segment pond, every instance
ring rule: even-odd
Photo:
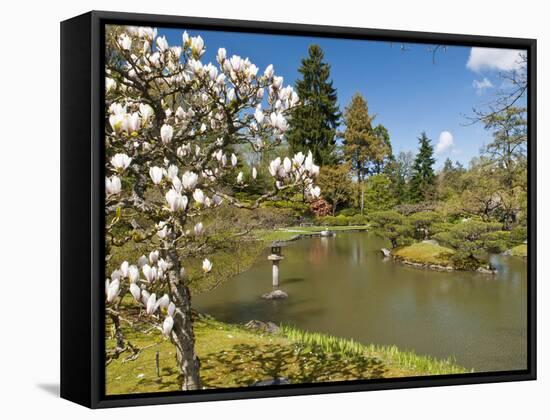
[[[331,237],[314,237],[293,242],[283,248],[284,259],[280,265],[280,288],[289,294],[288,300],[280,301],[266,301],[260,298],[262,294],[271,290],[271,262],[267,260],[268,251],[247,271],[211,291],[194,297],[194,307],[224,322],[244,323],[252,319],[289,324],[306,330],[326,333],[367,343],[398,346],[401,350],[412,350],[417,353],[442,358],[454,356],[458,364],[476,371],[514,370],[526,368],[527,340],[527,263],[516,257],[492,256],[491,260],[498,270],[498,274],[491,275],[468,272],[442,272],[413,268],[382,257],[379,250],[387,244],[380,238],[368,233],[346,233]]]

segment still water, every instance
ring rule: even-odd
[[[500,270],[495,276],[468,272],[441,272],[412,268],[390,260],[384,260],[379,251],[386,243],[381,239],[369,233],[347,233],[328,238],[315,237],[296,241],[283,248],[284,259],[280,265],[280,288],[290,295],[285,301],[264,301],[260,295],[271,290],[271,262],[267,260],[267,250],[251,269],[209,292],[194,297],[194,307],[224,322],[242,323],[253,319],[293,325],[306,330],[322,332],[367,343],[390,345],[441,358],[454,356],[458,364],[478,371],[526,369],[527,283],[526,263],[521,259],[512,257],[492,256],[492,263]]]

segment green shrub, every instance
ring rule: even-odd
[[[404,245],[410,244],[412,240],[413,229],[406,219],[400,214],[394,211],[382,211],[378,212],[374,212],[369,215],[369,218],[376,233],[381,236],[386,237],[391,243],[393,248]]]
[[[512,244],[520,244],[527,240],[527,227],[523,226],[515,226],[510,232],[510,240]]]
[[[454,268],[460,270],[476,270],[480,265],[480,261],[471,254],[467,252],[458,251],[449,258]]]
[[[483,248],[488,252],[493,253],[501,253],[505,251],[511,247],[512,243],[510,240],[511,236],[511,232],[507,231],[493,231],[481,235],[481,239]]]
[[[434,211],[423,211],[414,213],[407,217],[408,221],[414,229],[414,235],[416,239],[422,240],[427,238],[431,236],[431,228],[434,223],[441,222],[443,218],[442,215]]]
[[[351,223],[349,223],[350,219],[349,217],[342,215],[338,215],[337,217],[336,215],[334,222],[336,227],[337,226],[347,226]]]
[[[324,216],[316,219],[318,225],[323,226],[334,226],[335,224],[335,219],[337,219],[333,216]]]
[[[364,225],[368,224],[368,220],[366,216],[358,214],[355,215],[350,217],[349,220],[349,224],[351,225],[355,225],[359,226],[360,225]]]
[[[348,208],[341,210],[339,213],[339,215],[341,215],[349,217],[353,216],[357,214],[357,210],[353,208]]]

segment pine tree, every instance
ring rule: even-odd
[[[363,182],[369,174],[380,174],[385,164],[391,156],[391,145],[388,131],[384,126],[378,125],[373,128],[372,123],[375,117],[369,114],[368,105],[366,100],[361,94],[356,93],[353,97],[349,105],[345,108],[344,115],[344,121],[346,128],[343,134],[343,144],[344,158],[351,166],[357,176],[357,180],[360,185],[358,192],[358,199],[362,215],[364,206],[364,187]]]
[[[344,115],[344,121],[346,128],[343,134],[343,148],[345,161],[349,162],[357,177],[359,184],[368,176],[369,166],[372,156],[372,144],[376,141],[372,127],[372,123],[373,117],[369,115],[367,102],[360,93],[356,93],[353,97],[351,103],[345,108]]]
[[[324,53],[318,45],[311,45],[308,50],[309,56],[301,60],[301,66],[299,70],[302,76],[302,80],[297,80],[295,86],[300,99],[301,103],[292,113],[287,134],[287,139],[292,153],[311,150],[315,162],[325,165],[336,163],[336,130],[339,124],[340,114],[337,103],[337,94],[330,76],[330,65],[323,61]]]
[[[427,201],[434,198],[435,190],[435,174],[433,168],[435,161],[433,156],[434,150],[430,140],[424,131],[419,138],[419,151],[415,159],[413,166],[413,172],[410,184],[410,201],[415,202]]]

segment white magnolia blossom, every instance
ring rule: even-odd
[[[262,124],[262,123],[264,119],[264,114],[260,108],[257,108],[254,113],[254,116],[258,124]]]
[[[164,173],[163,169],[159,167],[155,166],[150,168],[149,173],[150,176],[154,184],[159,184],[162,180]]]
[[[106,299],[108,303],[110,303],[114,301],[118,296],[120,292],[120,280],[116,279],[110,282],[107,278],[106,283]]]
[[[206,257],[203,261],[202,265],[202,269],[204,273],[207,273],[211,271],[213,265],[212,264]]]
[[[173,317],[175,313],[176,309],[176,307],[174,303],[172,302],[170,302],[167,308],[167,312],[169,316]]]
[[[146,104],[140,104],[139,107],[139,112],[143,122],[147,122],[154,114],[154,110],[153,109],[150,105]]]
[[[256,167],[253,167],[252,170],[252,175],[253,179],[256,179],[257,177],[257,171]]]
[[[139,286],[135,283],[131,283],[129,289],[130,292],[136,302],[139,302],[141,297],[141,290]]]
[[[162,52],[166,51],[169,47],[168,43],[165,36],[161,36],[163,37],[158,37],[156,41],[158,50],[161,52]]]
[[[169,336],[172,330],[174,325],[174,321],[172,317],[170,315],[166,317],[163,323],[162,328],[163,333],[165,336]]]
[[[111,158],[110,162],[113,167],[117,170],[125,170],[130,164],[132,160],[129,156],[123,153],[117,153]]]
[[[237,156],[233,153],[231,156],[231,164],[234,168],[237,164]]]
[[[160,308],[161,309],[166,309],[168,306],[170,302],[169,296],[166,294],[164,294],[161,298],[156,301],[155,307],[155,311]]]
[[[169,209],[173,212],[182,211],[187,207],[188,200],[186,196],[185,196],[173,189],[171,189],[166,193],[165,197],[168,204]]]
[[[194,233],[196,236],[200,236],[203,233],[204,229],[202,222],[198,222],[194,227]]]
[[[173,135],[173,127],[169,125],[165,124],[161,127],[160,133],[162,142],[165,144],[169,143],[172,139]]]
[[[132,39],[126,34],[121,34],[118,40],[118,41],[120,45],[123,50],[130,50],[132,43]]]
[[[134,265],[130,265],[128,269],[128,277],[131,283],[134,283],[138,281],[139,277],[139,271],[138,267]]]
[[[205,196],[202,190],[200,189],[195,189],[195,190],[193,193],[193,197],[196,203],[197,202],[199,204],[204,204],[205,200]]]
[[[120,178],[116,176],[113,176],[109,178],[106,177],[105,182],[105,187],[107,195],[115,195],[120,193],[121,191],[121,182]]]
[[[148,263],[148,260],[146,256],[144,255],[143,255],[139,257],[138,262],[138,267],[141,268]]]
[[[154,293],[148,297],[146,305],[146,312],[148,315],[152,315],[155,311],[156,307],[156,294]]]
[[[272,78],[274,74],[274,69],[272,64],[271,64],[269,65],[268,65],[264,72],[264,76],[268,78]]]
[[[151,264],[154,264],[158,262],[159,260],[159,251],[157,250],[153,251],[152,250],[149,254],[149,260]]]
[[[199,36],[191,38],[191,48],[192,52],[195,56],[200,57],[204,52],[204,43],[203,39]]]
[[[169,166],[166,172],[167,177],[170,179],[172,179],[178,175],[178,172],[179,170],[177,166],[172,164],[172,165]]]
[[[156,269],[148,264],[146,264],[142,267],[142,271],[144,276],[146,280],[150,283],[154,282],[156,278]]]
[[[194,189],[197,184],[198,180],[198,175],[193,172],[187,171],[182,175],[182,176],[181,180],[183,188],[189,191]]]
[[[124,261],[121,265],[119,270],[120,272],[122,277],[128,277],[129,265],[128,261]]]
[[[244,172],[240,171],[237,176],[236,180],[237,184],[242,184],[243,182],[243,173]]]
[[[108,92],[115,89],[117,85],[115,80],[111,78],[107,77],[105,79],[105,88],[107,92]]]

